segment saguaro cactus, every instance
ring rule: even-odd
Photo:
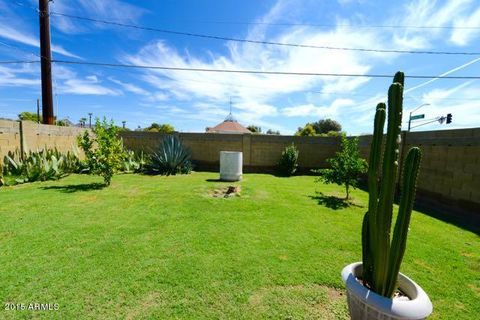
[[[406,158],[401,183],[401,198],[393,236],[391,238],[391,230],[394,199],[399,158],[399,150],[403,101],[404,73],[397,72],[388,93],[388,122],[386,140],[383,149],[383,131],[386,118],[386,105],[380,102],[377,106],[374,123],[374,131],[370,150],[368,176],[369,199],[368,210],[364,217],[362,229],[363,281],[371,290],[385,297],[392,297],[397,284],[398,274],[405,250],[407,234],[416,191],[416,181],[419,169],[421,157],[421,150],[415,147],[410,149]]]

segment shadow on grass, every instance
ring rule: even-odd
[[[344,198],[340,198],[335,196],[330,195],[326,195],[321,192],[316,192],[316,194],[312,196],[308,196],[312,199],[317,201],[319,205],[321,205],[331,209],[337,210],[349,207],[355,207],[362,208],[363,206],[357,204],[353,202],[352,202],[351,198],[348,200]]]
[[[480,217],[475,212],[471,212],[457,208],[453,208],[448,206],[442,206],[437,203],[433,203],[424,199],[420,199],[415,202],[414,209],[415,210],[431,217],[449,224],[454,225],[460,228],[474,233],[480,236]]]
[[[95,190],[100,190],[106,187],[107,186],[103,183],[90,183],[86,184],[69,185],[59,186],[50,186],[42,187],[43,190],[57,190],[64,193],[71,193],[88,191]]]
[[[225,182],[219,179],[207,179],[204,181],[209,182]]]
[[[312,196],[308,196],[312,199],[318,201],[318,204],[336,210],[348,207],[349,205],[348,201],[346,199],[340,198],[333,196],[324,195],[324,194],[320,192],[316,192],[316,194]]]
[[[435,196],[429,196],[428,193],[422,193],[417,190],[416,199],[414,205],[414,210],[431,217],[449,224],[454,225],[460,228],[474,233],[480,236],[480,215],[478,215],[476,210],[470,210],[457,206],[455,202],[451,203],[445,202],[442,203],[435,199]],[[359,188],[367,192],[369,191],[365,180],[360,184]],[[395,196],[395,203],[399,205],[400,195],[399,189],[397,186],[397,192]]]

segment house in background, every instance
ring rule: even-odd
[[[220,123],[214,127],[207,127],[206,130],[207,133],[214,133],[235,134],[243,134],[252,133],[252,132],[238,122],[233,116],[231,112],[229,114],[224,121]]]

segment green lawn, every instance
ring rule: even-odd
[[[116,175],[110,188],[98,189],[99,177],[73,175],[57,182],[35,183],[0,189],[0,301],[18,303],[59,303],[59,311],[1,311],[0,318],[101,319],[125,318],[256,319],[262,318],[301,319],[344,319],[348,317],[343,284],[339,272],[346,264],[361,260],[360,229],[368,194],[359,190],[353,191],[354,205],[345,208],[315,193],[341,194],[341,187],[315,184],[312,177],[278,178],[270,175],[247,174],[241,183],[242,197],[212,198],[213,190],[225,185],[214,180],[219,176],[213,173],[194,173],[190,175],[168,177],[133,175]],[[474,319],[480,311],[480,239],[477,235],[415,211],[412,219],[406,255],[402,270],[420,284],[430,296],[434,305],[433,319]]]

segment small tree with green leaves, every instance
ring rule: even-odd
[[[257,134],[261,134],[262,132],[262,130],[260,126],[250,125],[246,128],[253,133]]]
[[[314,136],[317,134],[312,124],[308,124],[304,127],[299,127],[296,133],[294,134],[297,136]]]
[[[37,113],[25,111],[18,114],[18,116],[19,120],[24,120],[22,121],[28,120],[26,121],[40,122],[42,121],[42,117],[37,115]]]
[[[356,188],[361,175],[367,172],[367,164],[366,160],[360,157],[358,147],[358,138],[348,138],[344,135],[341,136],[341,151],[337,152],[335,157],[327,160],[331,167],[332,168],[316,170],[315,172],[320,174],[319,180],[328,183],[333,183],[345,186],[346,194],[346,199],[349,199],[349,193],[350,187]]]
[[[106,117],[101,122],[97,117],[95,125],[92,129],[94,136],[87,129],[82,135],[78,136],[78,143],[85,153],[87,165],[88,165],[90,174],[96,174],[102,176],[106,185],[110,185],[113,174],[120,169],[126,156],[122,141],[118,137],[118,130],[113,121],[107,122]]]
[[[299,152],[295,145],[292,142],[292,144],[286,147],[282,153],[278,164],[278,169],[280,174],[285,176],[289,176],[293,175],[296,171],[298,167],[298,160]]]

